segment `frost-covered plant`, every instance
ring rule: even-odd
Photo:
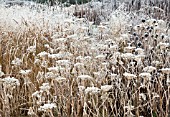
[[[136,12],[135,8],[127,8],[131,4],[128,0],[129,4],[124,3],[119,6],[117,1],[113,4],[102,2],[93,2],[77,6],[63,7],[58,5],[50,7],[45,5],[36,4],[28,6],[12,6],[8,7],[3,5],[0,6],[0,64],[0,113],[3,117],[16,116],[59,116],[64,117],[68,116],[79,117],[85,116],[92,117],[129,116],[153,116],[168,117],[169,109],[169,103],[165,103],[169,101],[169,54],[169,30],[167,26],[168,22],[163,19],[148,17],[153,15],[141,10],[145,7],[143,2],[140,10]],[[91,21],[89,13],[94,13],[98,11],[95,18],[99,17],[100,21]],[[81,11],[81,19],[74,13],[77,8]],[[111,5],[115,5],[116,10],[111,10]],[[159,9],[154,7],[152,9]],[[120,3],[124,0],[118,2]]]

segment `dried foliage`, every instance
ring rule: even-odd
[[[45,5],[35,4],[27,6],[17,6],[6,7],[3,5],[0,6],[0,93],[0,116],[5,117],[17,117],[22,116],[41,117],[129,117],[133,116],[138,117],[170,117],[170,31],[165,9],[160,7],[156,9],[160,9],[165,17],[162,19],[154,15],[148,15],[146,11],[150,8],[155,9],[154,7],[145,5],[140,7],[139,10],[132,10],[128,11],[126,4],[117,5],[117,9],[113,10],[109,13],[105,13],[105,8],[101,11],[92,11],[96,9],[89,8],[85,5],[65,7],[56,6],[50,7]],[[88,17],[94,17],[93,12],[100,18],[100,22],[95,23],[95,20]],[[83,12],[75,11],[77,7],[81,8]],[[100,16],[99,12],[104,14]],[[154,10],[153,13],[158,14]],[[87,16],[82,16],[82,13]]]

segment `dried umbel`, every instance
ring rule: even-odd
[[[113,86],[111,85],[103,85],[102,87],[101,85],[101,89],[103,92],[107,92],[113,88]]]
[[[11,76],[7,77],[3,79],[0,80],[2,81],[4,86],[8,88],[13,88],[11,89],[15,88],[15,87],[20,85],[20,84],[19,80],[13,77],[9,77]]]
[[[88,94],[96,94],[100,92],[100,89],[97,87],[88,87],[85,89],[85,93]]]
[[[50,103],[48,104],[44,104],[43,106],[39,106],[41,107],[37,110],[42,111],[43,111],[47,112],[53,109],[54,108],[56,108],[56,104],[54,103]]]

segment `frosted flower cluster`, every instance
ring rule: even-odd
[[[7,77],[3,79],[0,80],[3,82],[4,86],[11,87],[15,86],[19,86],[20,84],[19,80],[13,77],[7,76],[9,77]]]
[[[51,88],[49,83],[43,83],[42,86],[39,87],[41,92],[46,91],[44,92],[49,92],[50,88]]]
[[[16,59],[12,60],[11,64],[18,66],[20,66],[22,64],[22,60],[18,58],[14,58]]]
[[[23,75],[29,75],[27,74],[31,73],[32,70],[20,70],[20,73]]]
[[[89,94],[96,94],[100,92],[100,89],[97,87],[88,87],[85,89],[85,93],[87,94],[91,93]]]
[[[77,77],[80,79],[84,80],[88,79],[86,80],[92,80],[92,77],[88,75],[81,75]]]
[[[136,75],[125,72],[123,75],[129,79],[132,79],[138,77]]]
[[[148,15],[149,10],[158,9],[157,7],[151,7],[143,3],[148,0],[143,1],[139,0],[127,0],[122,5],[120,1],[115,0],[111,1],[107,1],[99,2],[92,1],[86,4],[68,6],[58,3],[54,6],[38,4],[27,6],[12,5],[7,7],[0,4],[0,39],[2,39],[3,49],[2,53],[3,62],[0,55],[0,61],[3,66],[3,69],[0,68],[0,83],[1,97],[4,102],[0,105],[3,115],[12,116],[22,112],[28,111],[27,115],[32,116],[59,116],[63,117],[68,116],[119,116],[138,116],[142,113],[148,116],[156,114],[161,115],[159,111],[153,111],[157,106],[163,115],[167,116],[168,105],[162,105],[169,99],[167,94],[170,82],[169,53],[169,37],[170,31],[167,22],[162,15],[167,14],[160,14],[161,8],[156,17],[152,16],[155,11]],[[140,10],[136,10],[135,7],[139,7]],[[17,86],[17,91],[11,89],[13,89]],[[16,77],[5,77],[10,75]],[[20,109],[15,108],[21,105]],[[140,1],[144,4],[140,6]],[[131,4],[138,4],[136,6]],[[15,93],[10,92],[15,91]]]
[[[44,104],[44,105],[39,107],[38,110],[40,111],[49,112],[47,111],[54,109],[52,108],[56,108],[56,104],[54,103],[50,103],[48,104]]]
[[[114,87],[111,85],[103,85],[102,87],[101,85],[101,90],[105,92],[106,92],[112,89]]]

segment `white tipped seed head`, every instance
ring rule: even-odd
[[[166,74],[170,74],[170,68],[162,68],[161,71]]]
[[[45,105],[39,107],[38,110],[41,111],[48,112],[49,110],[53,110],[52,109],[57,107],[55,103],[51,103],[47,104],[43,104]]]
[[[30,70],[20,70],[20,74],[25,75],[29,75],[27,74],[31,73],[32,70],[28,69]]]
[[[54,79],[54,80],[58,82],[62,82],[68,80],[64,77],[59,76]]]
[[[31,46],[27,48],[27,52],[30,53],[35,53],[36,51],[36,46]]]
[[[136,75],[125,72],[123,75],[129,80],[130,80],[137,77]]]
[[[78,76],[79,79],[84,80],[92,80],[93,78],[91,76],[87,75],[82,75]]]
[[[125,59],[133,59],[135,57],[134,54],[130,53],[124,53],[126,54],[122,54],[121,57]]]
[[[28,111],[28,115],[35,115],[35,114],[32,107],[30,107]]]
[[[146,72],[142,72],[144,73],[140,73],[139,76],[145,79],[149,79],[150,81],[151,77],[151,74]]]
[[[51,87],[50,87],[49,83],[43,83],[42,86],[38,87],[41,89],[39,90],[43,92],[44,91],[48,92],[49,91]]]
[[[107,92],[113,88],[113,86],[111,85],[103,85],[102,87],[101,85],[101,90],[105,92]]]
[[[20,84],[19,80],[13,77],[7,76],[9,77],[7,77],[3,79],[2,80],[4,84],[5,85],[10,87],[11,86],[19,86]]]
[[[154,72],[152,71],[156,70],[156,68],[152,66],[148,66],[142,69],[144,70],[142,71],[147,72]]]
[[[42,58],[46,57],[46,55],[47,57],[49,53],[48,53],[44,51],[42,52],[40,52],[37,56],[41,57]]]
[[[20,66],[22,64],[22,60],[18,58],[16,58],[10,63],[17,66]]]
[[[88,94],[96,94],[100,92],[100,89],[97,87],[88,87],[85,89],[85,93]]]

